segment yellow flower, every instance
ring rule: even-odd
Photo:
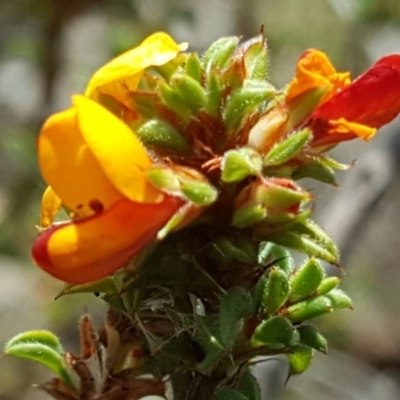
[[[152,166],[152,161],[143,146],[130,129],[120,120],[96,102],[81,96],[74,96],[74,106],[50,117],[44,125],[38,140],[38,152],[40,168],[44,178],[52,189],[44,196],[42,218],[47,226],[59,205],[58,197],[72,213],[74,221],[52,227],[40,235],[34,245],[32,253],[34,259],[39,266],[57,278],[72,283],[84,283],[104,277],[122,266],[138,251],[151,240],[183,203],[180,199],[166,195],[149,184],[144,173]]]

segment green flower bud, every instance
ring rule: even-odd
[[[338,286],[341,280],[339,277],[333,276],[332,277],[328,277],[322,280],[321,284],[318,287],[316,293],[318,296],[325,295]]]
[[[227,182],[227,183],[240,181],[251,175],[257,175],[261,172],[262,166],[261,158],[258,152],[250,148],[241,148],[237,150],[231,150],[225,153],[222,163],[222,172],[221,177],[222,181]]]
[[[262,306],[265,312],[269,315],[274,315],[285,302],[287,301],[289,293],[289,282],[286,273],[277,267],[273,267],[270,272],[269,277],[265,286],[264,293],[262,299]]]
[[[308,129],[304,129],[292,135],[285,140],[275,145],[266,155],[263,160],[263,164],[266,166],[271,166],[278,165],[284,163],[288,161],[301,151],[311,137],[311,131]]]
[[[320,264],[315,258],[309,258],[302,266],[294,275],[290,282],[290,286],[289,303],[295,303],[314,294],[321,283],[325,275],[325,271]]]
[[[255,348],[264,346],[276,350],[283,349],[287,347],[290,343],[293,335],[293,328],[291,322],[287,319],[280,316],[276,316],[263,321],[256,329],[250,341],[250,345]]]
[[[297,328],[297,332],[299,333],[300,339],[301,344],[305,345],[323,353],[327,355],[327,341],[324,336],[321,335],[316,327],[312,325],[302,325]]]
[[[331,300],[325,296],[321,296],[313,299],[303,301],[295,304],[287,308],[285,315],[291,320],[295,322],[300,322],[314,318],[332,312],[333,308]]]
[[[192,148],[184,137],[167,122],[157,119],[153,119],[146,122],[138,128],[135,132],[141,141],[147,146],[154,146],[174,151],[183,154],[192,154]]]

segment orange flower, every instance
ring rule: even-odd
[[[367,140],[374,136],[376,129],[391,121],[400,112],[400,55],[390,55],[381,59],[362,75],[350,84],[349,73],[337,73],[326,56],[317,50],[308,50],[301,56],[296,69],[296,76],[289,85],[285,99],[285,104],[291,116],[292,126],[311,126],[314,136],[311,146],[315,147],[331,145],[358,137]]]
[[[180,199],[169,196],[151,186],[146,178],[145,173],[153,164],[140,142],[129,128],[120,120],[94,101],[81,96],[74,96],[74,107],[54,115],[47,120],[39,136],[38,145],[39,162],[42,174],[52,190],[47,192],[43,199],[42,220],[47,226],[60,204],[59,199],[72,213],[74,221],[52,227],[40,235],[34,245],[32,253],[34,259],[39,266],[57,278],[72,283],[83,283],[102,278],[124,265],[131,257],[148,243],[178,209],[182,203]]]

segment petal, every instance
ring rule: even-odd
[[[314,134],[312,145],[314,148],[322,146],[329,146],[358,137],[368,142],[376,133],[376,129],[362,124],[347,121],[343,118],[336,120],[330,120],[328,121],[319,119],[312,121],[311,128]]]
[[[348,121],[359,123],[371,127],[378,128],[386,124],[396,117],[400,110],[400,55],[391,55],[380,60],[351,84],[341,91],[337,93],[327,102],[321,106],[312,114],[312,118],[317,118],[333,120],[344,118]]]
[[[129,127],[99,104],[82,96],[74,96],[73,101],[77,110],[77,119],[80,131],[85,142],[101,168],[113,186],[125,197],[133,201],[151,203],[161,201],[162,197],[161,192],[153,187],[147,180],[144,172],[151,167],[152,163],[144,147]]]
[[[59,210],[62,204],[61,200],[49,185],[43,194],[41,206],[40,227],[45,228],[49,227],[52,223],[56,214]]]
[[[145,69],[149,67],[162,65],[175,58],[180,51],[184,51],[187,47],[187,43],[179,44],[175,43],[171,37],[163,32],[152,34],[137,47],[122,54],[111,61],[95,72],[89,82],[85,92],[85,96],[98,100],[99,92],[103,94],[110,95],[126,105],[130,106],[129,92],[136,90],[138,84]]]
[[[107,208],[114,202],[122,197],[110,182],[84,140],[78,127],[76,108],[71,108],[62,112],[52,115],[45,123],[39,136],[38,143],[38,153],[40,169],[45,180],[68,208],[83,216],[93,214],[95,210],[90,204],[101,204],[103,208]]]
[[[182,204],[182,200],[167,195],[163,202],[158,204],[140,204],[124,199],[117,202],[109,209],[97,215],[81,220],[52,227],[39,236],[34,244],[32,251],[32,256],[35,262],[43,269],[55,277],[66,282],[75,283],[85,283],[103,278],[123,266],[139,251],[149,242],[155,238],[158,231],[171,217]]]
[[[297,64],[295,77],[289,85],[286,97],[287,104],[297,97],[315,88],[327,88],[327,93],[321,101],[321,102],[325,101],[337,90],[347,86],[350,82],[350,78],[349,73],[337,73],[328,58],[324,53],[314,49],[310,49],[303,53]]]

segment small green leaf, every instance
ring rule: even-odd
[[[287,139],[275,145],[266,155],[263,160],[263,164],[266,166],[275,166],[284,163],[288,161],[296,155],[307,143],[311,136],[311,130],[307,128],[296,133],[292,135]]]
[[[135,132],[141,141],[147,146],[154,146],[174,151],[185,154],[192,154],[192,150],[191,147],[185,138],[179,132],[166,122],[158,119],[153,119],[145,122],[145,123],[135,130]]]
[[[208,75],[207,85],[207,89],[206,96],[207,94],[206,110],[209,115],[219,117],[221,112],[222,96],[221,87],[221,83],[217,72],[215,69],[211,69]]]
[[[261,400],[261,394],[260,387],[256,379],[249,369],[246,369],[240,378],[237,386],[237,390],[241,392],[248,400]]]
[[[274,315],[285,302],[288,298],[289,292],[289,283],[287,275],[284,271],[276,267],[272,267],[270,272],[268,280],[266,284],[262,300],[262,306],[265,312],[269,315]]]
[[[323,353],[327,355],[327,341],[324,336],[321,335],[316,327],[312,325],[302,325],[297,328],[298,334],[299,332],[300,340],[301,344],[305,345]]]
[[[8,355],[12,355],[16,357],[29,359],[40,363],[50,369],[66,384],[70,387],[74,387],[68,374],[68,372],[63,359],[63,349],[57,337],[52,333],[48,331],[39,330],[21,333],[10,340],[6,345],[4,351]]]
[[[314,294],[321,283],[325,275],[325,271],[320,264],[316,259],[311,257],[306,261],[294,275],[290,283],[290,287],[289,302],[294,303],[299,301]]]
[[[211,204],[217,200],[218,194],[217,189],[210,184],[206,182],[194,181],[187,180],[181,183],[181,190],[187,199],[191,201],[195,204],[199,206],[206,206]]]
[[[239,37],[223,37],[212,43],[210,47],[206,51],[203,56],[202,61],[202,65],[207,74],[211,68],[215,66],[221,69],[224,68],[228,60],[233,53],[237,46],[239,42]]]
[[[202,73],[202,69],[201,62],[198,55],[195,53],[190,53],[186,60],[185,73],[193,79],[199,82],[201,81]]]
[[[220,317],[220,328],[221,338],[225,348],[232,348],[239,330],[240,322],[243,318],[251,315],[254,311],[254,305],[251,294],[241,287],[231,288],[221,299]]]
[[[232,226],[240,229],[248,227],[256,224],[264,220],[267,216],[267,212],[265,207],[261,204],[256,203],[254,204],[250,204],[240,208],[235,211],[232,217]]]
[[[330,249],[325,243],[321,243],[304,235],[294,232],[281,232],[279,233],[269,234],[268,239],[280,245],[290,247],[301,252],[306,254],[311,257],[316,257],[328,262],[332,263],[336,263],[338,260],[338,254]]]
[[[178,177],[176,173],[171,169],[167,167],[161,166],[163,167],[154,167],[146,171],[146,177],[151,184],[157,188],[162,190],[166,190],[170,192],[179,192],[180,188],[180,182]]]
[[[244,54],[243,58],[245,65],[247,77],[254,79],[267,80],[268,76],[268,69],[269,65],[268,60],[268,51],[266,39],[260,34],[255,38],[243,43],[242,50]]]
[[[227,183],[240,181],[251,175],[257,175],[261,172],[262,166],[262,161],[258,152],[251,148],[239,148],[241,149],[227,151],[224,155],[221,168],[222,172],[221,177],[222,181]]]
[[[306,371],[310,365],[313,357],[313,351],[310,347],[302,345],[295,345],[291,347],[290,351],[287,355],[289,363],[289,376],[296,375],[300,374]]]
[[[223,111],[223,118],[227,129],[233,131],[240,127],[241,123],[247,115],[249,115],[255,112],[261,103],[262,103],[273,98],[276,92],[274,88],[269,83],[256,80],[252,81],[248,80],[244,82],[243,86],[235,90],[229,97]]]
[[[321,164],[313,163],[315,164],[306,164],[299,167],[295,169],[291,175],[292,179],[297,180],[305,178],[311,178],[321,182],[329,184],[335,186],[337,186],[335,175],[333,170],[328,166]]]
[[[325,297],[329,299],[331,301],[333,309],[340,309],[345,308],[352,309],[352,302],[351,300],[342,290],[338,289],[334,289],[325,295]]]
[[[316,293],[318,296],[325,295],[338,286],[341,280],[339,277],[333,276],[331,277],[326,277],[321,283],[318,287]]]
[[[197,113],[201,109],[205,108],[207,101],[206,93],[204,89],[199,82],[192,78],[184,74],[180,73],[175,73],[171,81],[171,86],[181,97],[193,113]]]
[[[161,81],[159,84],[159,91],[161,98],[162,103],[182,119],[185,124],[189,122],[192,112],[180,95],[172,88],[166,83]]]
[[[274,261],[274,265],[277,266],[287,274],[288,277],[294,270],[295,266],[294,261],[288,250],[271,242],[262,242],[259,251],[258,264],[265,266]]]
[[[293,335],[293,328],[291,322],[287,319],[283,317],[279,316],[274,316],[274,317],[264,320],[256,329],[250,341],[251,347],[260,347],[265,346],[272,349],[277,350],[285,348],[289,345]]]
[[[300,322],[314,318],[329,313],[333,311],[332,301],[325,296],[321,296],[313,299],[303,301],[295,304],[287,308],[285,315],[291,320],[295,322]]]

